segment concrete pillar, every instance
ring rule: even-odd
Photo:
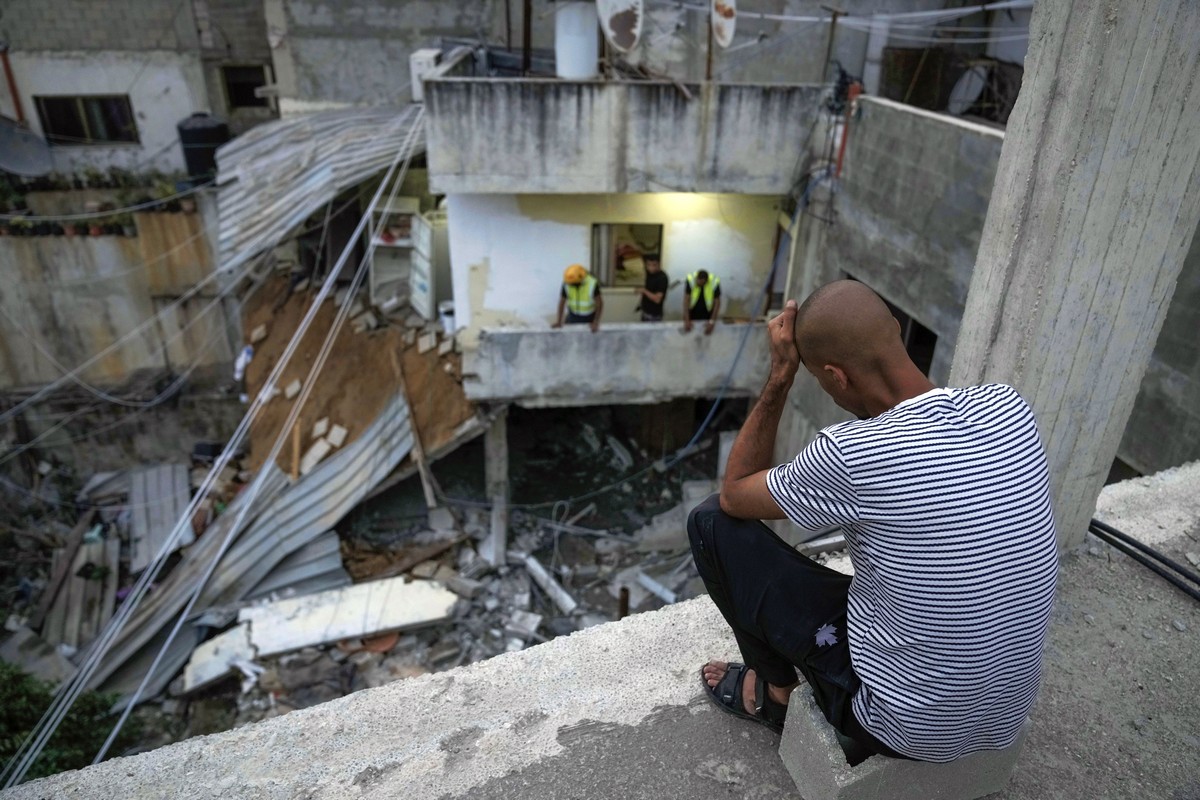
[[[889,36],[890,19],[882,17],[873,17],[868,35],[865,59],[862,73],[864,90],[867,94],[878,96],[880,90],[883,55]]]
[[[1183,0],[1078,1],[1035,5],[1023,86],[1009,122],[950,377],[951,386],[998,381],[1013,384],[1034,407],[1049,458],[1060,546],[1081,542],[1133,404],[1200,214],[1200,3]]]
[[[485,478],[487,495],[492,506],[489,535],[480,548],[480,555],[495,567],[505,563],[509,509],[508,451],[507,434],[507,406],[495,418],[485,434]]]

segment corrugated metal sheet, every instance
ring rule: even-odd
[[[133,574],[140,573],[150,563],[174,530],[177,521],[186,509],[191,499],[187,466],[182,464],[162,464],[130,471],[129,509],[131,517],[130,543],[131,547],[130,570]],[[189,526],[176,543],[177,548],[190,545],[195,539]]]
[[[224,556],[194,610],[197,615],[215,605],[233,605],[245,599],[285,558],[329,530],[408,454],[412,446],[409,408],[403,396],[397,395],[362,435],[327,459],[293,485],[272,461],[262,468],[269,471],[263,489],[248,516],[251,520]],[[91,684],[126,694],[136,688],[194,587],[194,582],[214,556],[236,509],[230,508],[184,555],[184,559],[147,600],[110,652]],[[186,662],[196,641],[186,635],[179,636],[149,683],[146,697],[155,695]]]
[[[350,584],[351,578],[344,568],[340,551],[340,543],[336,532],[328,531],[309,544],[286,557],[261,581],[246,596],[246,600],[253,600],[276,593],[282,596],[296,596],[329,590]]]
[[[255,254],[273,246],[342,191],[355,186],[387,168],[418,117],[419,107],[359,109],[325,112],[258,125],[217,151],[220,260],[222,270],[235,269]],[[424,138],[420,134],[413,153],[424,152]]]

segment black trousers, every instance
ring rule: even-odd
[[[811,687],[816,701],[832,727],[869,752],[904,758],[864,729],[852,712],[851,703],[861,684],[851,662],[847,634],[847,600],[851,577],[827,568],[798,553],[760,521],[734,519],[719,508],[719,495],[713,494],[689,513],[687,528],[695,563],[711,598],[732,629],[746,664],[771,685],[788,686],[796,682],[797,669]]]

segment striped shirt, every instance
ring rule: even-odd
[[[793,523],[810,530],[837,523],[844,529],[855,574],[849,591],[847,626],[852,665],[863,683],[852,703],[856,718],[869,732],[901,754],[925,761],[946,762],[975,751],[1004,748],[1014,741],[1038,691],[1043,647],[1053,603],[1058,560],[1046,462],[1031,409],[1012,387],[995,384],[959,389],[935,389],[901,403],[878,417],[829,426],[793,461],[770,470],[766,481],[771,494]]]

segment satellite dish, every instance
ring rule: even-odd
[[[38,135],[8,118],[0,117],[0,169],[20,176],[39,176],[47,174],[53,170],[53,162],[48,144]]]
[[[714,41],[723,48],[728,48],[733,41],[736,25],[737,10],[736,5],[736,0],[711,0],[711,24]]]
[[[951,91],[948,101],[947,113],[956,116],[960,116],[966,113],[977,101],[986,85],[989,73],[989,66],[980,64],[973,66],[961,75]]]
[[[602,29],[607,40],[613,48],[622,53],[628,53],[638,44],[642,31],[644,15],[643,0],[597,0],[597,11]]]

